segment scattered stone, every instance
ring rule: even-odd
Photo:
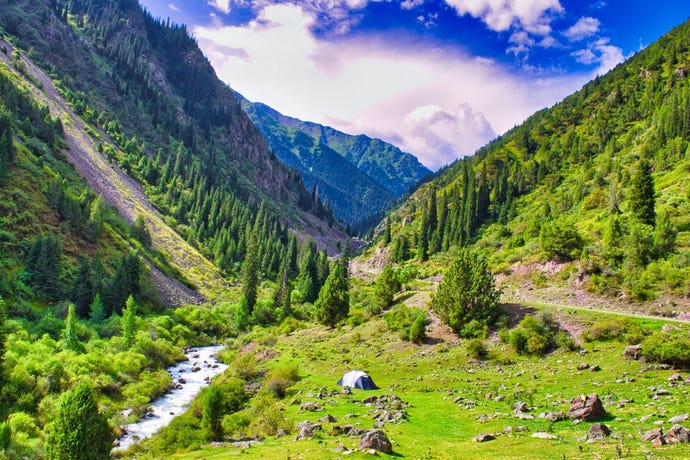
[[[178,381],[179,384],[182,385],[186,384],[187,383],[186,379],[182,378],[179,378]]]
[[[333,416],[330,414],[329,414],[319,419],[319,422],[324,423],[332,423],[337,421],[337,419]]]
[[[526,412],[529,411],[529,408],[526,402],[520,401],[518,402],[516,402],[513,406],[514,411]]]
[[[480,433],[472,439],[475,442],[485,442],[490,441],[496,439],[494,435],[493,434],[485,433]]]
[[[299,431],[296,437],[296,440],[306,439],[313,438],[317,431],[322,431],[322,425],[318,423],[314,423],[307,421],[303,421],[298,424],[297,428]]]
[[[592,365],[594,366],[589,367],[589,371],[593,372],[597,372],[601,370],[600,366],[596,365]]]
[[[335,436],[344,435],[350,437],[354,437],[361,436],[366,430],[357,427],[353,425],[336,425],[331,428],[331,434]]]
[[[621,408],[622,408],[627,405],[634,402],[634,400],[632,399],[622,399],[618,401],[618,407]]]
[[[670,419],[669,418],[669,423],[674,424],[678,424],[681,422],[688,420],[689,417],[690,419],[690,414],[686,413],[682,414],[680,414],[675,416]]]
[[[690,430],[678,424],[674,424],[670,430],[664,435],[664,440],[667,444],[680,443],[686,443],[690,442]]]
[[[558,412],[554,412],[540,413],[537,418],[548,420],[552,422],[561,421],[566,419],[566,415],[564,411],[560,411]]]
[[[536,432],[532,434],[532,438],[536,438],[548,440],[554,440],[558,439],[558,437],[552,434],[544,432]]]
[[[595,423],[590,426],[587,436],[587,441],[593,441],[602,440],[609,436],[611,432],[610,428],[606,424],[600,423]]]
[[[372,449],[386,453],[392,453],[392,447],[391,443],[384,432],[382,430],[372,429],[372,430],[365,431],[360,440],[359,448],[363,450]]]
[[[641,417],[640,418],[639,422],[643,423],[647,421],[653,417],[653,414],[647,414],[649,415],[645,415]]]
[[[341,444],[334,448],[333,451],[335,453],[344,453],[349,452],[349,449],[343,445]]]
[[[585,363],[582,363],[577,366],[577,370],[581,371],[586,369],[590,367],[589,364]]]
[[[571,402],[571,406],[567,415],[572,419],[579,419],[583,421],[595,421],[600,419],[606,415],[603,405],[597,394],[594,393],[589,395],[584,395],[574,398]]]
[[[197,366],[194,366],[191,370],[191,372],[195,373],[201,371],[201,367]]]
[[[626,346],[624,350],[622,356],[628,359],[637,360],[640,358],[641,352],[641,348],[642,348],[641,344],[636,345]]]
[[[309,412],[317,411],[319,410],[319,406],[314,402],[305,402],[300,405],[300,411],[311,411]]]
[[[280,438],[288,435],[290,433],[286,430],[281,428],[276,431],[276,435],[275,433],[276,438]]]
[[[661,427],[659,427],[648,431],[644,433],[642,437],[642,441],[650,441],[654,443],[659,440],[662,446],[665,442],[663,438],[663,433]]]
[[[463,397],[459,396],[453,399],[453,403],[457,404],[463,401],[464,399]]]
[[[680,374],[676,373],[671,376],[668,379],[669,382],[681,382],[684,380],[682,376]]]
[[[529,428],[527,426],[521,425],[522,426],[517,426],[515,429],[516,432],[524,432],[529,431]]]
[[[361,402],[364,404],[371,404],[375,403],[378,399],[379,398],[375,395],[373,395],[362,400]]]
[[[494,402],[499,402],[503,401],[504,397],[505,396],[499,395],[494,398],[493,399]]]

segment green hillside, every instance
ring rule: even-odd
[[[335,216],[358,232],[365,232],[380,219],[391,205],[431,172],[413,156],[383,141],[362,135],[353,136],[323,125],[303,121],[283,115],[264,104],[251,102],[238,96],[244,109],[262,132],[271,148],[284,164],[297,169],[308,186],[317,188],[319,195],[329,202]]]
[[[681,25],[604,76],[597,78],[554,107],[540,111],[469,158],[457,161],[420,190],[389,218],[383,239],[397,261],[415,258],[422,260],[457,246],[471,245],[488,253],[494,270],[510,275],[549,261],[556,261],[560,270],[545,283],[577,285],[592,293],[639,302],[665,299],[685,305],[690,288],[687,258],[690,253],[689,201],[690,193],[690,149],[690,23]],[[545,274],[536,270],[530,274],[538,279]]]

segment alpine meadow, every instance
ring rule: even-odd
[[[463,102],[457,112],[440,110],[426,90],[410,91],[416,105],[389,131],[401,103],[390,96],[415,78],[439,72],[427,61],[411,70],[397,52],[431,46],[424,59],[443,55],[446,44],[429,36],[456,37],[448,18],[466,21],[462,34],[491,36],[477,48],[494,58],[475,57],[469,44],[440,67],[449,72],[458,55],[505,78],[508,58],[542,87],[575,74],[565,65],[530,66],[538,53],[558,53],[587,66],[613,50],[613,39],[591,38],[606,29],[591,11],[606,11],[605,1],[585,7],[555,0],[534,17],[507,1],[496,15],[494,2],[437,1],[375,2],[225,1],[168,3],[131,0],[0,0],[0,459],[225,459],[302,459],[690,458],[690,146],[690,21],[680,22],[651,44],[634,49],[565,98],[533,113],[497,137],[496,120]],[[279,75],[284,107],[295,101],[307,105],[331,100],[316,71],[323,71],[342,91],[342,104],[317,121],[305,121],[253,99],[268,74]],[[289,17],[310,33],[283,40],[264,63],[259,52]],[[290,87],[287,76],[300,74],[300,51],[309,55],[310,95]],[[463,154],[459,147],[475,129],[488,143]],[[396,57],[396,79],[377,84],[389,56]],[[157,7],[187,17],[191,26],[160,16]],[[379,50],[389,32],[400,38],[388,55]],[[259,77],[228,65],[264,64]],[[590,55],[567,49],[567,41],[591,45]],[[215,49],[201,23],[227,41]],[[495,93],[493,103],[507,113],[514,107]],[[362,79],[350,94],[342,74]],[[224,82],[228,67],[246,88]],[[377,59],[358,61],[362,43]],[[379,93],[363,106],[370,83]],[[425,33],[416,42],[406,26]],[[496,53],[500,39],[512,47]],[[287,55],[294,67],[277,65]]]

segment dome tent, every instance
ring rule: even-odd
[[[354,370],[345,373],[341,379],[336,384],[344,387],[357,388],[365,390],[374,390],[378,388],[370,376],[366,372],[359,370]]]

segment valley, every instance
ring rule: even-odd
[[[690,359],[690,22],[684,23],[555,105],[537,112],[475,152],[431,173],[417,158],[384,141],[289,117],[263,104],[249,102],[220,79],[186,26],[152,16],[137,0],[14,0],[0,4],[0,458],[7,458],[306,458],[690,458],[690,420],[687,407]],[[154,408],[166,419],[138,443],[114,446]],[[365,370],[379,389],[342,388],[335,383],[349,370]],[[220,364],[185,362],[191,350],[212,345]],[[156,405],[173,390],[196,395],[182,406]],[[168,372],[180,365],[200,378]],[[401,133],[417,120],[410,115],[400,127]]]

